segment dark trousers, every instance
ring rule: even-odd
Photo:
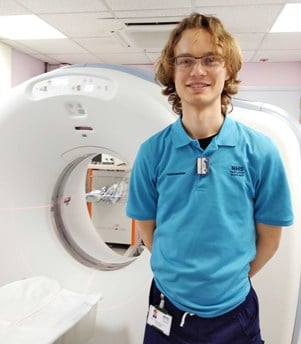
[[[259,311],[257,295],[252,287],[245,301],[235,309],[223,315],[212,318],[202,318],[195,315],[191,315],[179,310],[165,297],[165,308],[173,318],[170,335],[168,337],[154,327],[147,324],[145,330],[144,340],[143,344],[261,344],[265,342],[261,339],[259,324]],[[157,306],[160,302],[160,292],[153,281],[150,292],[150,304]],[[183,325],[183,315],[185,320]]]

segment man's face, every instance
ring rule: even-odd
[[[220,109],[221,105],[221,94],[223,90],[225,81],[229,77],[221,55],[217,54],[213,44],[212,37],[210,33],[203,29],[189,29],[184,31],[180,40],[175,48],[175,55],[176,59],[174,75],[174,80],[177,93],[181,99],[182,105],[183,113],[192,107],[198,110],[209,109],[212,107],[212,110]],[[197,59],[191,59],[191,57],[197,57]]]

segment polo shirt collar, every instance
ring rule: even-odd
[[[194,139],[190,138],[190,137],[186,132],[183,126],[182,121],[182,116],[179,116],[179,117],[176,121],[172,126],[172,138],[174,143],[177,148],[187,145],[194,141]]]
[[[236,146],[238,139],[238,135],[236,123],[233,119],[226,115],[224,122],[219,133],[215,138],[215,141],[218,146]],[[192,142],[196,141],[190,137],[185,130],[182,124],[182,117],[180,116],[172,126],[172,138],[174,143],[177,148],[190,144]]]
[[[216,137],[216,142],[218,146],[232,146],[232,147],[236,146],[236,145],[238,141],[238,133],[237,128],[236,121],[231,118],[227,115],[226,114],[224,122],[221,128],[219,133]]]

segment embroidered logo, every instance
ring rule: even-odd
[[[246,171],[245,172],[245,167],[243,166],[238,166],[232,165],[230,169],[230,175],[235,177],[236,176],[241,177],[245,175]]]

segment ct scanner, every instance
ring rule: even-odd
[[[98,303],[94,335],[88,344],[141,344],[147,308],[148,290],[152,275],[149,266],[149,254],[145,249],[139,257],[126,258],[111,251],[97,234],[88,214],[85,196],[85,181],[89,160],[101,153],[113,155],[131,165],[140,143],[147,137],[175,120],[166,99],[160,94],[160,90],[150,77],[138,71],[119,66],[101,65],[75,65],[38,76],[16,87],[1,101],[0,108],[0,235],[0,261],[1,267],[0,286],[16,281],[38,276],[46,276],[57,281],[65,288],[74,292],[90,294],[101,293],[104,298]],[[300,229],[301,225],[301,185],[300,130],[290,119],[261,104],[236,100],[232,116],[272,137],[278,146],[284,161],[291,187],[295,218],[294,226],[284,230],[280,249],[271,262],[253,280],[261,301],[261,318],[263,335],[267,344],[300,344],[301,307],[298,301],[300,287],[301,255]]]

